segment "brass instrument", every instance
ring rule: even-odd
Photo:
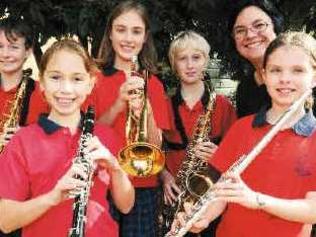
[[[208,169],[208,165],[207,161],[201,159],[195,155],[194,147],[200,142],[210,141],[210,133],[212,128],[211,121],[216,99],[216,93],[210,90],[209,86],[205,82],[205,88],[209,93],[209,101],[205,113],[200,115],[197,121],[194,129],[192,138],[186,149],[186,156],[179,169],[175,178],[175,181],[181,191],[178,197],[177,202],[172,205],[164,205],[164,210],[162,210],[162,220],[160,234],[162,237],[170,228],[174,218],[178,212],[183,210],[183,205],[185,201],[196,202],[200,196],[204,194],[212,184],[211,179],[207,177]]]
[[[144,90],[140,91],[136,91],[132,93],[141,93],[143,106],[142,110],[140,114],[139,119],[134,113],[130,106],[129,107],[127,112],[126,129],[126,133],[127,145],[119,152],[118,159],[119,163],[125,172],[132,176],[144,177],[153,175],[159,172],[164,167],[165,159],[164,155],[160,149],[160,148],[155,145],[151,144],[147,142],[148,138],[147,128],[148,124],[148,103],[147,92],[148,72],[146,71],[142,75],[138,74],[136,70],[137,66],[137,56],[132,58],[131,74],[132,76],[136,75],[140,76],[145,79],[145,83]]]
[[[9,113],[4,116],[5,118],[0,122],[0,126],[2,135],[6,132],[8,128],[13,128],[18,127],[20,119],[20,116],[22,108],[24,98],[26,93],[26,89],[29,78],[33,71],[29,70],[25,70],[24,72],[23,70],[23,76],[20,84],[18,88],[13,101],[11,101]],[[6,144],[4,140],[0,142],[0,153],[2,152]]]
[[[85,237],[85,225],[87,217],[87,207],[89,199],[90,191],[92,186],[94,170],[94,166],[92,161],[86,153],[85,151],[86,143],[89,139],[91,139],[93,135],[94,123],[94,118],[95,116],[93,107],[89,106],[85,115],[84,120],[83,128],[81,136],[80,135],[79,145],[76,156],[73,163],[81,165],[85,168],[85,170],[88,175],[86,182],[86,186],[75,191],[73,194],[75,198],[73,205],[73,213],[72,226],[69,230],[68,237]]]
[[[269,131],[257,144],[248,154],[243,155],[238,159],[229,167],[225,173],[232,173],[241,174],[251,163],[257,156],[269,143],[295,113],[302,105],[312,93],[312,90],[310,89],[303,94],[297,101],[293,103],[277,121],[276,123]],[[193,206],[190,215],[185,215],[184,218],[185,225],[181,226],[178,226],[174,232],[168,232],[164,237],[181,237],[185,235],[189,230],[193,223],[199,220],[201,216],[206,210],[210,203],[216,200],[213,190],[213,186],[212,184]],[[221,177],[215,181],[218,182],[231,182],[224,176],[226,175],[221,175]]]

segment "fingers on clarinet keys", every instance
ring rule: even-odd
[[[72,179],[70,184],[70,188],[68,192],[68,197],[70,198],[74,198],[80,194],[83,190],[86,184],[86,180],[88,179],[87,170],[83,165],[78,164],[74,164],[71,169],[71,173]]]

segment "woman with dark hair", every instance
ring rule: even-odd
[[[237,2],[230,16],[228,28],[231,33],[231,45],[233,45],[235,54],[232,55],[233,60],[232,64],[235,79],[240,80],[236,94],[236,103],[238,116],[241,117],[257,112],[263,105],[270,106],[270,100],[262,80],[262,74],[261,72],[264,53],[269,44],[283,29],[283,19],[282,15],[272,3],[266,0],[262,1],[254,0],[243,0]]]

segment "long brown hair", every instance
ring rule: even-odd
[[[142,49],[139,55],[140,66],[145,69],[154,74],[157,72],[156,64],[157,60],[157,55],[154,44],[151,32],[150,31],[149,17],[145,6],[138,2],[132,0],[128,0],[120,3],[114,8],[109,16],[102,40],[99,48],[98,57],[98,62],[103,66],[109,66],[113,64],[115,56],[115,52],[112,46],[112,43],[110,39],[110,35],[112,30],[113,21],[118,17],[124,13],[132,10],[137,12],[143,21],[145,25],[146,41],[143,45]]]

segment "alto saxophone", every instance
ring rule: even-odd
[[[251,163],[257,156],[269,143],[273,138],[287,122],[289,118],[294,115],[297,110],[306,100],[312,93],[312,90],[307,90],[296,102],[292,104],[278,120],[277,122],[261,140],[257,144],[248,154],[242,156],[236,161],[231,165],[225,173],[232,173],[241,174]],[[199,220],[202,215],[206,210],[209,204],[216,200],[212,186],[212,184],[208,189],[199,199],[193,206],[192,210],[190,215],[185,215],[184,218],[185,226],[178,226],[174,232],[169,231],[164,237],[181,237],[185,235],[189,231],[190,227],[194,223]],[[224,176],[226,175],[222,175],[216,182],[231,182]]]
[[[26,70],[24,71],[23,72],[23,76],[20,84],[18,88],[13,101],[8,103],[11,103],[9,113],[4,116],[5,118],[0,122],[1,136],[5,134],[8,128],[14,128],[18,126],[19,124],[22,107],[24,98],[25,98],[26,93],[26,89],[30,75],[32,74],[32,70]],[[2,152],[6,144],[4,140],[0,141],[0,153]]]
[[[208,165],[207,161],[201,159],[195,155],[194,147],[200,142],[210,141],[211,123],[212,114],[214,109],[216,98],[216,93],[210,90],[206,83],[205,85],[210,94],[209,101],[205,113],[200,115],[198,119],[194,129],[192,138],[188,145],[186,149],[186,156],[181,165],[178,171],[176,176],[175,181],[182,192],[179,194],[177,202],[172,205],[165,205],[162,213],[163,224],[161,232],[164,234],[167,233],[170,228],[174,218],[179,211],[182,210],[184,201],[191,201],[195,202],[208,188],[210,185],[211,180],[203,177],[207,177],[208,169]]]
[[[77,190],[76,195],[73,206],[73,217],[72,226],[69,231],[68,237],[85,237],[85,223],[87,218],[86,215],[89,196],[92,185],[92,181],[94,170],[94,166],[92,160],[88,156],[85,151],[86,143],[93,135],[94,121],[95,116],[94,109],[90,106],[89,106],[85,115],[83,129],[79,142],[79,147],[75,158],[73,163],[82,165],[85,169],[86,173],[88,174],[87,183],[84,187],[79,190]]]

